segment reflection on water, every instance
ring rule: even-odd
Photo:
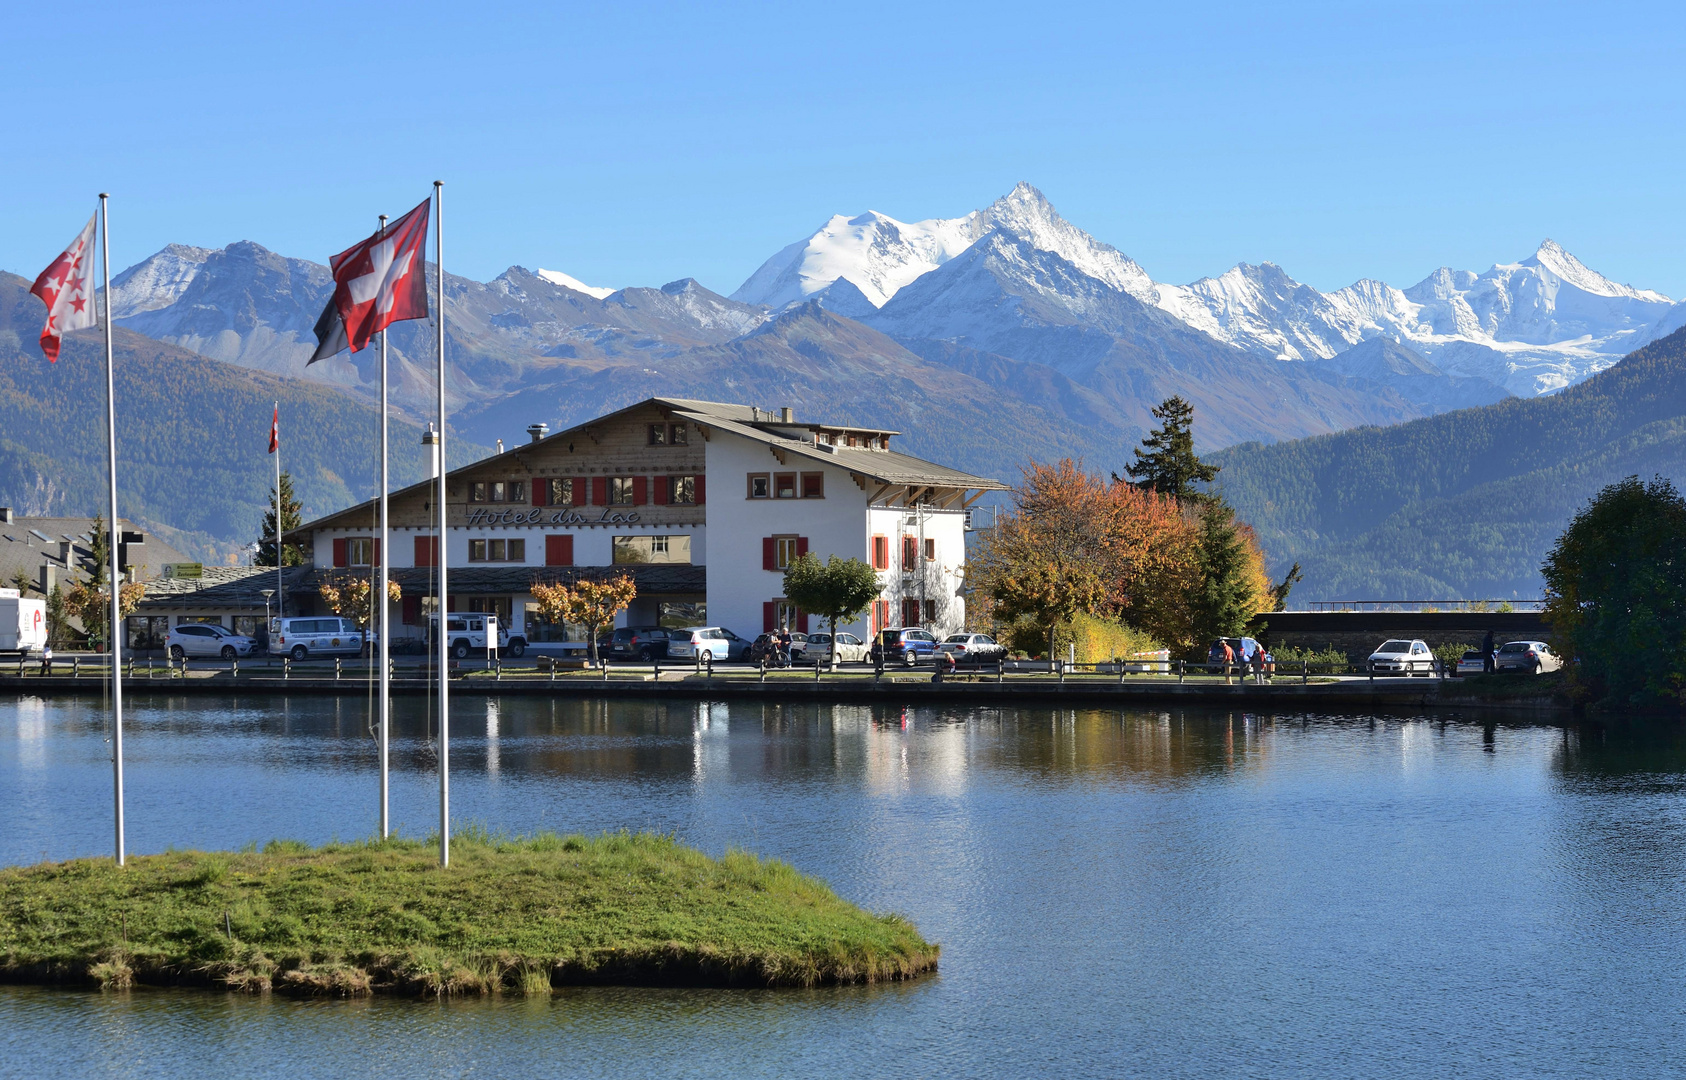
[[[671,832],[714,853],[736,844],[790,860],[868,907],[905,913],[944,948],[941,977],[909,986],[791,993],[575,990],[549,1001],[299,1002],[160,991],[113,995],[0,989],[0,1075],[449,1075],[902,1076],[1637,1076],[1669,1072],[1686,993],[1678,973],[1686,925],[1686,742],[1678,730],[1565,728],[1455,717],[1265,715],[1209,710],[975,710],[462,698],[452,714],[454,818],[512,832],[644,828]],[[315,841],[371,835],[379,806],[366,700],[154,697],[134,701],[127,738],[131,849],[232,846],[281,835]],[[99,699],[0,702],[0,863],[105,853],[109,842],[109,745]],[[435,717],[422,702],[399,698],[394,711],[392,814],[404,833],[425,834],[435,817]]]

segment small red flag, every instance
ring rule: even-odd
[[[272,454],[277,452],[278,448],[278,404],[277,402],[272,420],[272,425],[269,437],[268,453]]]
[[[334,297],[351,351],[361,351],[375,335],[393,322],[428,318],[424,249],[431,201],[425,201],[393,223],[382,233],[377,233],[330,259],[336,285]]]
[[[92,248],[97,215],[92,217],[76,239],[37,278],[30,291],[45,302],[49,313],[40,338],[41,349],[50,362],[56,362],[63,334],[96,325],[97,317],[93,280],[95,264]]]

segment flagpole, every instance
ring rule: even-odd
[[[389,752],[390,690],[388,585],[389,579],[389,534],[388,499],[389,484],[388,423],[388,330],[381,331],[380,356],[380,475],[378,585],[377,600],[379,615],[378,625],[379,703],[379,751],[380,785],[379,828],[382,840],[389,836]],[[380,216],[380,234],[384,238],[388,215]]]
[[[437,630],[440,723],[438,752],[440,813],[439,836],[440,866],[449,866],[449,769],[448,652],[449,648],[447,570],[447,460],[445,446],[445,328],[442,212],[442,182],[434,181],[435,207],[437,291],[437,386],[439,423],[438,438],[439,467],[437,493],[439,530],[437,552],[438,573]]]
[[[284,502],[281,484],[281,461],[278,416],[278,399],[274,402],[275,452],[276,483],[275,490],[276,520],[277,594],[278,601],[276,610],[277,628],[282,624],[278,621],[284,617],[284,547],[282,541],[284,530]],[[270,629],[266,627],[266,634],[270,634]]]
[[[105,348],[107,395],[107,424],[110,527],[108,533],[111,579],[111,623],[108,652],[111,664],[111,682],[113,709],[113,754],[115,849],[115,861],[120,867],[126,863],[122,729],[122,691],[120,662],[121,622],[120,532],[119,528],[116,475],[112,295],[110,291],[108,193],[99,193],[101,225],[102,265],[105,302]]]

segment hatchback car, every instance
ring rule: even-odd
[[[1455,672],[1458,676],[1485,674],[1486,666],[1486,657],[1480,650],[1472,649],[1464,652],[1456,665]]]
[[[1537,641],[1507,642],[1499,648],[1494,658],[1495,672],[1524,672],[1535,674],[1558,670],[1562,665],[1562,660],[1546,643]]]
[[[692,627],[668,631],[667,655],[671,658],[694,659],[700,654],[710,654],[715,661],[746,660],[751,643],[724,627]]]
[[[256,641],[249,637],[235,634],[219,625],[211,624],[180,624],[171,630],[165,640],[170,657],[178,661],[186,657],[218,657],[228,660],[251,655],[256,648]]]
[[[869,658],[870,648],[866,642],[851,633],[844,632],[836,634],[836,649],[838,661],[843,663],[858,662],[866,662]],[[829,657],[832,646],[832,636],[826,632],[809,635],[805,655],[812,655],[816,657]]]
[[[608,636],[607,655],[616,659],[632,659],[646,661],[668,657],[670,640],[668,630],[654,626],[618,627]]]
[[[1434,670],[1435,662],[1433,654],[1424,641],[1395,639],[1386,641],[1368,657],[1368,669],[1375,674],[1402,674],[1410,676],[1420,672],[1430,675]]]
[[[989,635],[962,633],[951,635],[938,645],[938,651],[952,657],[956,663],[993,663],[1006,657],[1006,649]]]
[[[910,667],[923,660],[930,659],[935,655],[938,643],[934,635],[920,628],[887,628],[877,633],[872,646],[870,656],[875,663],[901,663]]]

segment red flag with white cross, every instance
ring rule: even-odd
[[[56,362],[63,334],[97,325],[94,280],[95,262],[93,248],[96,218],[92,217],[79,235],[36,280],[29,291],[44,301],[49,313],[40,338],[41,349],[50,362]]]
[[[330,259],[335,285],[333,304],[338,310],[347,342],[353,352],[362,350],[376,334],[394,322],[429,317],[425,272],[425,245],[430,206],[429,199],[369,238]]]

